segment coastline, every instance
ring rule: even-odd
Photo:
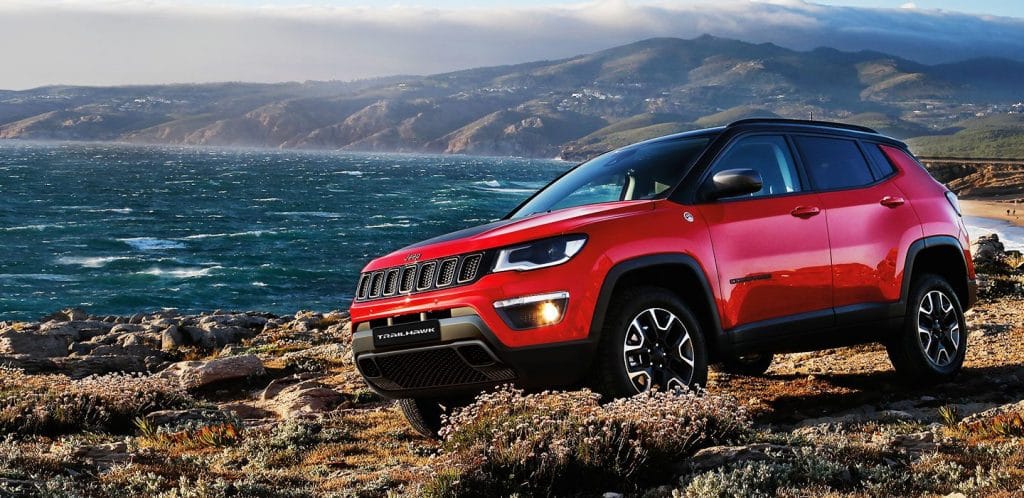
[[[960,199],[960,204],[963,210],[965,216],[979,217],[983,218],[996,219],[1007,222],[1017,227],[1024,227],[1024,202],[999,201],[981,200],[964,200]],[[1011,214],[1006,214],[1009,208]]]

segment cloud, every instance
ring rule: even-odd
[[[45,3],[14,0],[0,5],[0,29],[4,59],[0,88],[24,88],[47,84],[118,84],[221,81],[345,80],[393,74],[427,74],[465,68],[567,57],[655,36],[692,38],[705,33],[755,42],[772,42],[798,50],[829,46],[845,50],[877,50],[929,63],[983,56],[1023,57],[1024,51],[1024,20],[919,9],[875,9],[817,5],[798,0],[704,0],[651,4],[612,0],[562,6],[441,9],[425,7],[296,7],[182,6],[155,0],[115,0],[89,3],[69,1]]]

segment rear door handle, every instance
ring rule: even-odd
[[[820,210],[818,207],[810,206],[798,206],[791,211],[792,216],[801,218],[806,219],[820,214]]]
[[[894,208],[902,205],[905,203],[905,199],[901,197],[895,196],[886,196],[881,199],[880,204],[890,208]]]

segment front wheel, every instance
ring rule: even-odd
[[[631,396],[655,388],[662,390],[687,389],[707,384],[707,352],[700,325],[688,307],[675,294],[659,287],[634,287],[617,294],[610,305],[602,333],[595,374],[598,389],[604,394],[614,398]]]
[[[902,329],[887,345],[888,354],[898,374],[909,382],[936,383],[949,380],[961,370],[967,350],[967,330],[963,310],[955,292],[946,280],[936,275],[928,274],[914,280],[909,295],[907,312]]]

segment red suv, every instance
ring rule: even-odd
[[[655,388],[670,389],[706,384],[709,362],[728,372],[757,375],[769,369],[773,353],[804,351],[870,342],[884,342],[896,371],[905,378],[932,382],[948,379],[962,368],[968,337],[963,313],[977,298],[968,238],[956,197],[928,174],[902,143],[860,126],[808,121],[751,118],[722,127],[662,137],[615,150],[573,168],[530,197],[502,220],[424,241],[371,261],[361,274],[351,312],[355,364],[370,386],[384,396],[397,399],[413,427],[427,435],[437,430],[443,409],[495,384],[512,382],[531,389],[587,384],[614,398]]]

